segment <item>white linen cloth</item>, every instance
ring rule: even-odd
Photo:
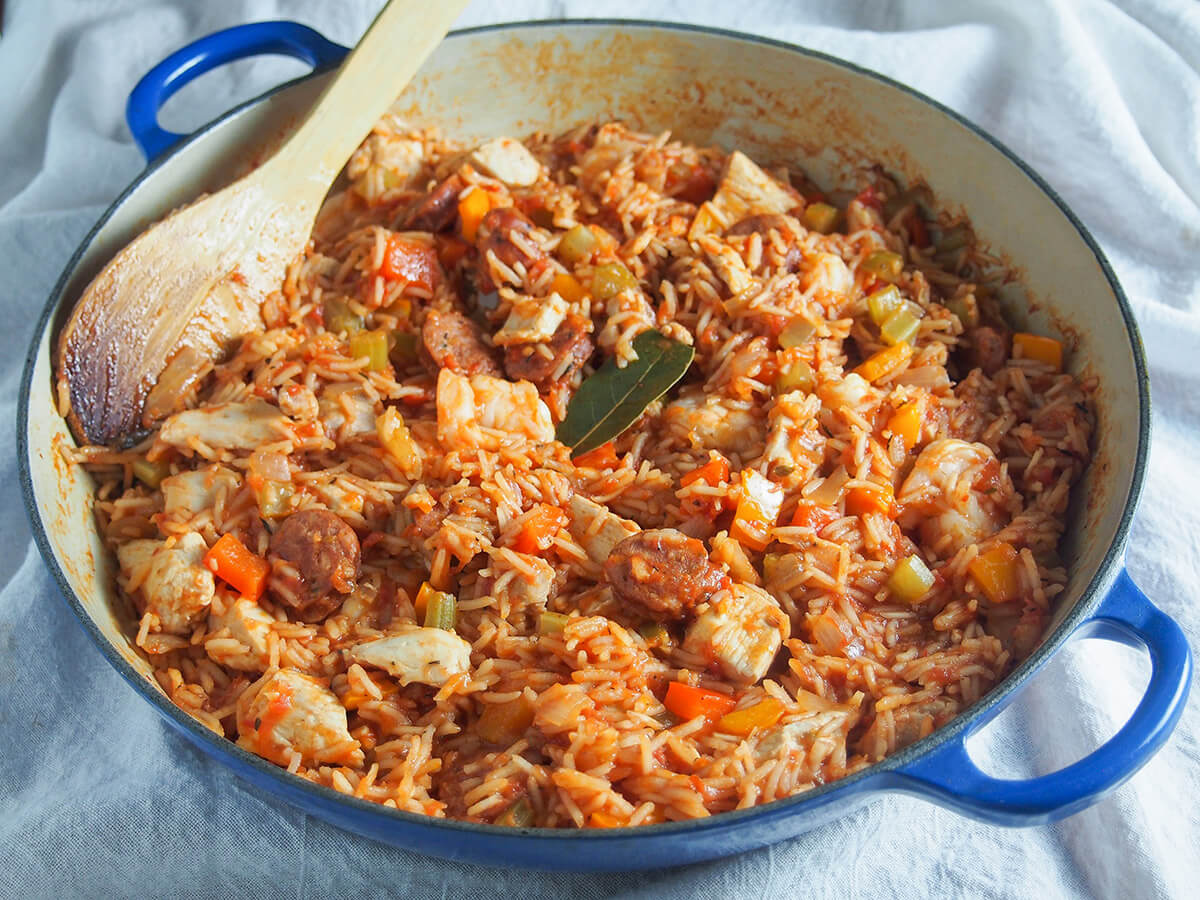
[[[523,896],[622,895],[707,896],[1195,897],[1200,881],[1200,719],[1195,696],[1170,744],[1139,774],[1099,805],[1056,825],[1016,830],[981,825],[913,798],[888,797],[797,840],[722,861],[658,872],[591,876],[534,873],[451,864],[362,839],[299,812],[235,778],[170,730],[103,660],[61,600],[32,541],[17,482],[12,426],[0,440],[0,896]],[[641,0],[610,3],[478,0],[461,19],[461,26],[519,19],[605,15],[693,22],[760,34],[832,53],[912,85],[987,128],[1044,176],[1097,236],[1135,305],[1151,363],[1156,425],[1150,478],[1131,538],[1128,563],[1135,580],[1200,643],[1196,580],[1200,572],[1200,114],[1200,4],[1162,0],[1099,2],[841,2],[837,0]],[[226,26],[274,18],[298,19],[349,45],[369,22],[380,0],[320,4],[286,0],[158,0],[8,0],[0,43],[0,295],[0,418],[13,423],[20,372],[36,318],[63,265],[90,225],[144,165],[122,119],[128,90],[149,67],[186,42]],[[1149,666],[1134,651],[1088,640],[1062,652],[971,749],[996,774],[1043,773],[1074,761],[1115,731],[1141,694]],[[188,88],[169,105],[165,123],[183,131],[303,70],[296,62],[265,58],[224,68]]]

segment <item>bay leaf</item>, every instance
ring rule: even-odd
[[[637,336],[632,345],[639,358],[620,369],[611,357],[592,375],[583,382],[568,406],[566,415],[555,431],[557,439],[572,449],[573,455],[579,455],[602,445],[618,436],[635,422],[649,405],[660,398],[684,376],[694,357],[694,348],[669,338],[656,330],[648,330]]]

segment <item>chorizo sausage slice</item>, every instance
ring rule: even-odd
[[[643,531],[624,539],[612,549],[604,565],[605,575],[618,599],[660,622],[680,620],[688,616],[695,607],[728,583],[728,577],[723,570],[711,562],[703,543],[674,529],[667,528]]]
[[[545,252],[536,243],[530,234],[534,228],[533,223],[515,208],[505,207],[490,210],[483,218],[478,233],[476,243],[479,254],[479,266],[478,279],[481,292],[488,293],[496,289],[488,273],[487,256],[489,249],[500,262],[511,268],[519,262],[528,270],[536,263],[546,258]]]
[[[268,554],[272,569],[269,585],[273,594],[279,601],[295,610],[299,618],[308,622],[320,621],[342,605],[343,601],[355,588],[360,569],[361,553],[359,542],[354,530],[334,512],[322,509],[307,509],[292,514],[283,521],[271,538]]]
[[[502,374],[491,349],[484,342],[478,327],[463,314],[454,311],[444,312],[432,308],[427,314],[422,330],[422,342],[424,350],[435,374],[442,368],[447,368],[456,373],[466,375],[484,374],[498,377]]]
[[[587,330],[586,321],[581,317],[571,314],[561,324],[549,340],[539,344],[516,344],[507,348],[504,359],[504,366],[509,377],[515,380],[526,380],[542,387],[561,381],[568,381],[590,360],[595,348]],[[549,353],[543,352],[543,346]]]
[[[454,221],[457,214],[457,198],[465,186],[463,179],[458,174],[453,174],[441,182],[416,204],[406,223],[407,229],[436,233],[447,229]]]

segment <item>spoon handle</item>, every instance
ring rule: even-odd
[[[293,191],[301,182],[311,185],[318,203],[346,161],[445,35],[469,0],[389,0],[318,99],[309,116],[276,155],[263,168],[262,176]]]

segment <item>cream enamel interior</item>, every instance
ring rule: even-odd
[[[521,136],[533,130],[555,132],[598,117],[619,117],[644,130],[671,130],[681,140],[739,148],[765,163],[800,163],[819,181],[834,183],[855,164],[874,161],[907,179],[922,178],[933,188],[940,208],[968,213],[979,237],[1014,264],[1036,309],[1029,318],[1030,329],[1068,338],[1070,366],[1100,377],[1095,461],[1076,493],[1072,528],[1063,550],[1074,572],[1056,626],[1103,565],[1119,529],[1136,468],[1140,417],[1138,371],[1120,306],[1097,258],[1070,220],[1017,165],[981,136],[905,91],[820,58],[727,35],[641,26],[558,24],[466,33],[449,37],[396,105],[414,123],[435,124],[454,137]],[[202,191],[214,189],[268,152],[313,102],[326,76],[315,76],[277,92],[215,125],[141,180],[93,236],[56,302],[61,305],[39,338],[30,393],[28,442],[33,493],[49,541],[71,588],[104,636],[153,684],[149,666],[132,645],[130,624],[113,597],[112,562],[97,534],[90,506],[92,482],[85,472],[66,463],[59,450],[73,440],[54,408],[51,386],[52,335],[64,312],[103,263],[148,224]]]

